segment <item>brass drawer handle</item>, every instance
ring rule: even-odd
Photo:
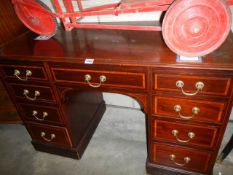
[[[106,76],[104,75],[100,75],[99,77],[100,83],[96,85],[95,85],[90,82],[92,78],[91,75],[87,74],[86,74],[84,78],[84,79],[89,85],[90,86],[94,88],[99,88],[103,82],[104,83],[106,80]]]
[[[184,166],[190,162],[191,160],[191,158],[189,157],[184,157],[184,163],[178,163],[175,161],[176,157],[176,155],[172,154],[170,156],[170,160],[172,160],[176,165],[180,166]]]
[[[178,113],[180,118],[188,120],[188,119],[192,119],[194,116],[199,114],[200,112],[200,108],[196,107],[193,107],[192,110],[192,114],[194,115],[190,116],[185,116],[181,114],[182,107],[179,105],[175,105],[174,108],[175,112],[177,112]]]
[[[14,72],[14,76],[16,76],[19,80],[23,81],[27,81],[29,76],[33,75],[31,74],[33,73],[29,70],[26,70],[25,78],[21,78],[20,75],[21,74],[19,70],[15,69]]]
[[[187,96],[193,96],[197,94],[198,94],[198,92],[204,88],[204,83],[202,82],[198,82],[195,84],[196,90],[197,88],[196,92],[192,93],[188,93],[184,91],[183,86],[184,88],[184,82],[180,80],[179,79],[176,83],[176,87],[181,89],[182,93]]]
[[[40,97],[40,92],[36,90],[34,93],[34,97],[33,98],[28,96],[29,94],[29,90],[25,89],[24,88],[23,94],[27,99],[31,101],[35,101],[36,100],[39,95]]]
[[[193,132],[188,132],[188,135],[189,139],[185,140],[183,140],[178,138],[179,131],[177,130],[172,130],[172,135],[175,136],[177,141],[183,143],[187,143],[195,137],[195,133]]]
[[[50,142],[57,137],[56,136],[55,134],[51,134],[49,139],[47,138],[46,137],[46,133],[45,132],[41,132],[41,136],[45,141]]]
[[[37,117],[38,113],[35,109],[34,111],[33,109],[32,114],[36,120],[43,121],[44,121],[45,117],[49,116],[48,115],[48,113],[47,112],[43,112],[42,118]]]

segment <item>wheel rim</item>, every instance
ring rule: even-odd
[[[54,21],[53,17],[38,10],[33,8],[29,8],[25,6],[19,4],[15,4],[14,7],[16,13],[19,18],[23,23],[26,26],[32,31],[40,35],[51,35],[55,33],[56,31],[56,25]],[[42,8],[38,3],[38,5],[36,4],[39,7],[37,8]],[[33,3],[35,4],[35,2]]]
[[[189,56],[202,56],[207,54],[213,51],[219,47],[225,40],[229,33],[231,25],[231,14],[229,8],[226,3],[222,0],[176,0],[171,6],[167,12],[163,21],[163,25],[162,29],[163,37],[167,45],[171,50],[180,55]]]

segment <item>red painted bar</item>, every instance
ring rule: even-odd
[[[143,26],[127,25],[113,25],[97,24],[65,24],[69,27],[85,28],[94,29],[109,29],[126,30],[132,30],[149,31],[161,31],[161,26]]]
[[[160,11],[166,11],[169,7],[169,5],[164,5],[166,6],[159,6],[145,7],[129,9],[119,9],[111,10],[113,9],[98,11],[94,11],[82,12],[68,13],[64,13],[64,17],[81,16],[89,16],[106,15],[115,15],[129,13],[136,13],[143,12]]]
[[[60,13],[60,18],[64,26],[66,30],[67,30],[69,29],[66,29],[66,26],[64,25],[66,22],[65,23],[65,18],[62,16],[63,12],[58,0],[54,0],[51,2],[53,2],[56,9],[58,13],[59,15]]]
[[[68,13],[74,13],[74,9],[72,4],[72,0],[64,0],[64,3]],[[71,18],[72,23],[76,23],[76,16],[74,15],[72,15]]]
[[[136,2],[132,0],[131,1],[127,0],[121,0],[121,8],[133,8],[138,7],[153,6],[159,6],[168,5],[172,4],[174,0],[168,0],[152,1],[146,1],[146,0],[144,1]],[[130,2],[127,2],[128,1]]]
[[[78,5],[79,11],[83,11],[83,8],[81,0],[76,0]]]
[[[88,11],[95,11],[111,8],[115,8],[119,6],[121,4],[117,3],[112,3],[114,4],[108,4],[100,6],[92,7],[83,9],[83,11],[87,12]]]

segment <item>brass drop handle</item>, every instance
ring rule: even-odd
[[[41,113],[43,114],[41,118],[40,118],[36,115],[38,115],[38,113],[35,109],[34,111],[33,109],[32,114],[35,118],[35,119],[40,121],[44,121],[45,117],[49,116],[48,115],[48,113],[46,112]]]
[[[32,73],[30,70],[26,70],[25,78],[21,78],[20,76],[21,72],[19,70],[15,69],[14,72],[14,76],[16,76],[19,80],[23,81],[27,81],[30,75],[31,77]]]
[[[50,138],[46,138],[46,133],[45,132],[41,132],[41,136],[45,141],[50,142],[57,137],[56,136],[55,134],[50,134]]]
[[[107,80],[105,75],[100,75],[99,78],[100,83],[95,85],[96,84],[92,84],[90,81],[92,80],[92,78],[90,74],[86,74],[84,78],[84,79],[89,85],[90,86],[94,88],[99,88],[101,85],[103,83]]]
[[[190,162],[191,160],[191,158],[189,157],[184,157],[184,163],[178,163],[175,161],[176,157],[176,155],[172,154],[170,156],[170,160],[172,160],[176,165],[180,166],[184,166]]]
[[[195,85],[195,86],[197,90],[193,93],[189,93],[185,92],[183,88],[184,86],[184,82],[180,80],[179,79],[176,83],[176,87],[181,89],[182,93],[187,96],[193,96],[197,94],[198,94],[198,92],[204,88],[204,83],[202,82],[197,82]]]
[[[25,89],[24,88],[23,94],[27,99],[31,101],[35,101],[36,100],[39,95],[40,97],[40,92],[36,90],[35,92],[34,90],[34,97],[30,97],[28,96],[29,94],[29,90]]]
[[[182,143],[186,143],[193,139],[195,137],[195,133],[193,132],[188,132],[188,138],[190,139],[184,140],[178,138],[179,131],[177,130],[172,130],[172,134],[176,139],[177,141]]]
[[[179,105],[175,105],[174,107],[174,111],[178,113],[180,118],[188,120],[188,119],[192,119],[194,116],[199,114],[200,112],[200,108],[196,107],[193,107],[192,110],[192,116],[185,116],[181,114],[182,107]]]

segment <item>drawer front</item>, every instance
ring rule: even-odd
[[[215,145],[217,140],[216,138],[219,132],[219,131],[218,127],[206,126],[198,125],[194,125],[178,123],[163,121],[157,120],[153,120],[152,129],[152,135],[153,139],[172,142],[177,143],[188,145],[194,145],[204,147],[213,148]]]
[[[163,144],[159,144],[157,143],[152,145],[152,161],[159,164],[173,167],[182,169],[195,171],[204,173],[208,171],[209,164],[212,157],[212,154],[208,152],[203,152],[195,150],[190,148],[186,148],[175,146]]]
[[[102,81],[101,86],[110,86],[119,87],[136,88],[145,89],[146,87],[145,73],[137,73],[127,72],[107,71],[98,71],[90,70],[72,69],[52,68],[52,72],[55,80],[57,82],[66,82],[83,84],[88,85],[88,82],[84,80],[86,76],[89,75],[89,85],[92,84],[96,86],[100,85],[100,78],[100,77],[105,75],[106,79],[103,83]]]
[[[54,102],[55,100],[55,98],[50,87],[44,86],[25,85],[20,84],[9,84],[13,91],[17,99],[18,98],[23,99],[28,102],[34,101],[35,102],[44,101],[44,102],[48,101],[49,102]]]
[[[48,80],[48,79],[45,72],[44,68],[40,66],[27,66],[9,65],[4,65],[3,67],[3,71],[8,78],[13,78],[20,81],[33,80]]]
[[[31,120],[41,122],[50,122],[58,124],[62,124],[63,123],[58,111],[58,109],[52,107],[48,107],[38,106],[32,105],[20,104],[20,108],[23,114],[24,119],[27,120]]]
[[[190,120],[199,121],[213,122],[217,123],[218,122],[222,122],[225,105],[225,103],[223,102],[214,102],[198,100],[191,100],[176,98],[166,97],[162,97],[154,96],[153,99],[153,114],[162,116],[172,117],[178,119]]]
[[[228,94],[231,80],[230,78],[206,77],[189,76],[171,75],[159,74],[155,74],[154,77],[154,88],[155,90],[174,91],[179,93],[182,94],[188,93],[193,94],[209,94],[226,96]],[[199,82],[203,83],[204,87],[198,90],[197,86]],[[177,83],[179,82],[183,82],[183,86],[182,83]],[[181,88],[180,86],[182,86],[182,90]],[[183,93],[182,91],[183,88]]]
[[[36,140],[45,143],[50,144],[54,144],[64,146],[72,146],[71,141],[70,139],[67,131],[66,128],[61,127],[57,127],[48,125],[41,125],[39,124],[27,123],[27,127],[31,136],[33,140]]]

